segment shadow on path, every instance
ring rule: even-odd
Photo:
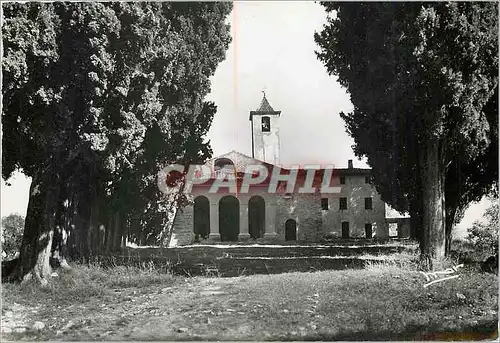
[[[304,337],[300,337],[300,340],[307,341],[465,341],[496,340],[498,337],[498,321],[486,321],[459,329],[448,330],[434,326],[410,325],[402,329],[394,329],[398,331],[364,331],[350,332],[346,331],[333,334],[325,333],[320,333],[316,335],[309,335]],[[272,339],[278,341],[291,341],[299,339],[288,335],[274,338]]]

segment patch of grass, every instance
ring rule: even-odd
[[[75,324],[62,335],[63,340],[318,340],[399,340],[492,339],[498,318],[498,276],[465,269],[459,269],[460,278],[443,281],[425,288],[426,279],[418,270],[415,253],[403,252],[396,256],[362,255],[365,259],[378,258],[365,269],[334,270],[313,272],[297,272],[269,275],[247,275],[238,270],[239,277],[227,278],[219,277],[217,266],[204,277],[183,278],[167,273],[156,264],[147,262],[137,266],[119,266],[111,267],[75,265],[72,271],[51,280],[49,287],[42,289],[31,284],[16,285],[4,284],[4,304],[21,303],[26,305],[30,321],[40,320],[47,324],[47,329],[28,339],[53,340],[70,320]],[[31,313],[30,308],[37,308],[39,312]]]
[[[175,277],[170,273],[166,273],[162,270],[157,269],[152,265],[148,265],[143,268],[135,267],[117,266],[113,268],[104,268],[95,264],[89,265],[75,264],[72,269],[68,270],[59,269],[57,277],[52,278],[46,287],[41,287],[35,282],[30,281],[20,284],[3,284],[4,289],[7,294],[12,294],[28,303],[46,298],[51,300],[57,297],[62,304],[83,303],[97,298],[109,296],[114,288],[140,288],[158,284],[169,285],[174,283]]]
[[[250,299],[257,299],[266,305],[265,317],[266,325],[281,339],[293,339],[287,336],[294,332],[305,340],[304,332],[314,333],[309,338],[319,339],[322,337],[339,338],[353,340],[368,339],[371,335],[380,339],[417,339],[444,332],[461,332],[469,326],[497,320],[498,287],[496,278],[490,274],[464,273],[457,279],[449,280],[423,289],[425,280],[421,274],[385,264],[388,269],[378,268],[355,271],[327,271],[315,273],[296,273],[277,275],[272,278],[263,276],[248,278],[243,286],[244,290],[250,290],[246,296]],[[304,327],[302,334],[298,327]]]
[[[419,256],[417,251],[413,250],[387,255],[382,256],[364,255],[361,256],[367,260],[365,265],[365,269],[370,272],[375,272],[388,274],[393,273],[399,274],[403,271],[418,271],[419,267]]]

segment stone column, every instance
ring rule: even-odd
[[[219,211],[218,202],[213,202],[210,198],[211,203],[210,204],[210,231],[209,238],[211,239],[215,239],[219,240],[220,239],[219,226]]]
[[[238,240],[247,240],[250,238],[249,231],[248,208],[248,201],[242,200],[240,198],[240,229],[239,233]]]
[[[276,206],[278,206],[274,203],[266,203],[265,210],[265,231],[264,238],[272,238],[276,237],[276,230],[275,226],[276,216]]]

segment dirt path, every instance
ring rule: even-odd
[[[251,307],[244,301],[234,301],[235,284],[243,282],[242,278],[217,279],[216,283],[213,279],[194,278],[179,285],[168,287],[157,286],[140,289],[115,289],[111,295],[82,304],[75,304],[64,307],[59,305],[54,309],[36,310],[35,308],[15,303],[9,306],[2,316],[3,339],[8,340],[62,340],[66,341],[81,340],[144,340],[237,339],[254,339],[256,328],[242,318],[258,315],[259,306]],[[44,327],[38,330],[32,326],[37,322],[42,322]]]
[[[170,287],[146,290],[134,298],[129,296],[103,320],[98,320],[87,329],[82,338],[82,329],[78,333],[79,337],[75,337],[70,333],[64,338],[71,339],[88,339],[99,337],[108,340],[179,340],[200,338],[207,339],[241,339],[252,330],[243,325],[238,324],[242,320],[237,317],[246,316],[245,304],[229,304],[227,295],[231,294],[237,279],[219,280],[216,285],[205,280],[197,280],[193,282],[188,282],[181,287]]]

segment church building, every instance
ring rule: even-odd
[[[280,148],[279,125],[282,112],[274,110],[264,95],[259,108],[249,114],[252,133],[252,157],[236,151],[232,151],[207,161],[205,166],[214,171],[205,183],[193,185],[190,194],[193,203],[176,213],[172,229],[173,234],[169,246],[188,245],[198,242],[206,243],[227,242],[273,242],[277,243],[289,241],[320,242],[326,238],[346,239],[351,238],[389,238],[388,222],[385,217],[385,204],[371,182],[371,169],[355,168],[350,159],[345,168],[316,169],[312,171],[303,168],[289,169],[280,166]],[[245,170],[251,165],[257,165],[268,170],[268,175],[256,184],[244,187]],[[221,178],[233,180],[236,187],[219,187],[215,192],[213,186]],[[296,181],[290,187],[282,175],[288,175]],[[279,174],[277,186],[273,188],[272,179]],[[303,193],[301,188],[311,190]]]

